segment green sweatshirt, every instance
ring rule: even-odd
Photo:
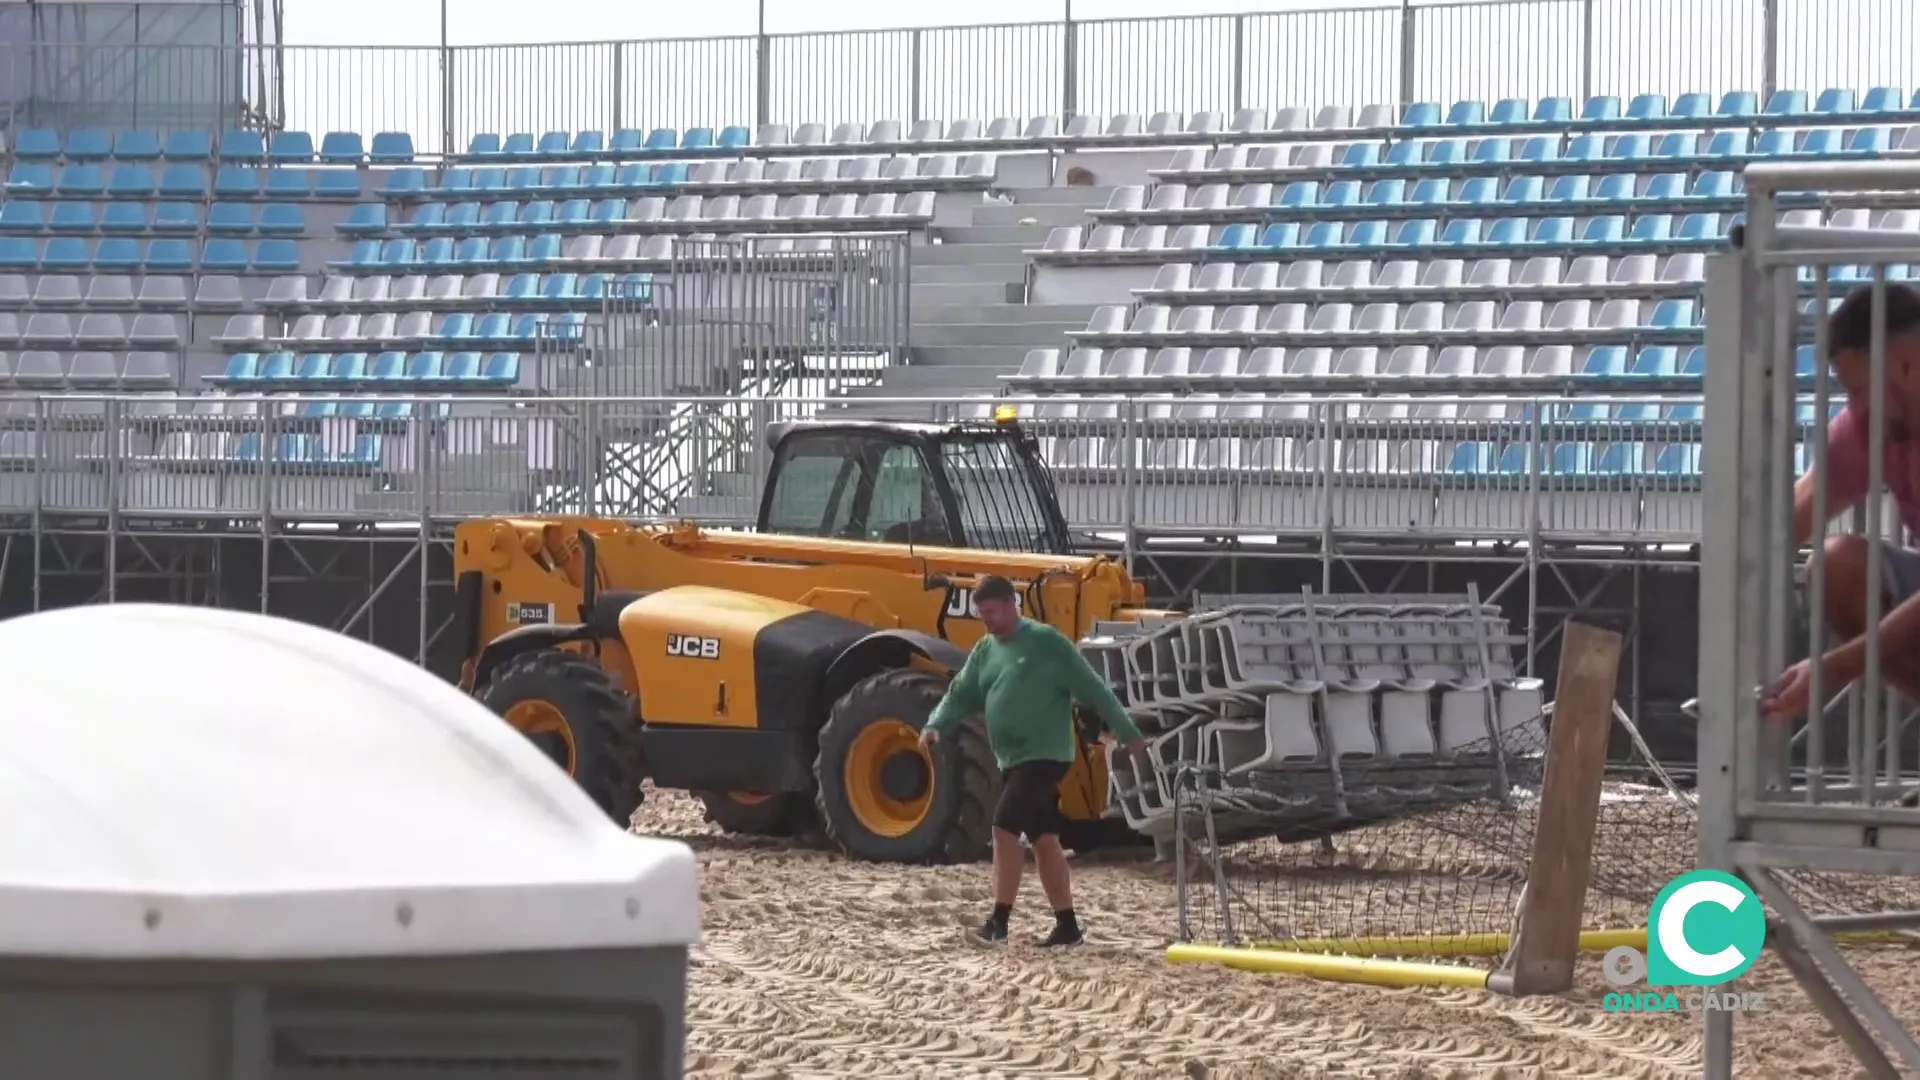
[[[1002,771],[1029,760],[1074,761],[1077,739],[1072,720],[1072,704],[1075,700],[1097,712],[1109,729],[1125,743],[1143,738],[1112,690],[1080,653],[1072,641],[1053,626],[1024,619],[1007,641],[988,634],[978,641],[926,725],[940,733],[967,717],[983,712],[991,744]]]

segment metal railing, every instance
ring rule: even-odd
[[[258,114],[270,125],[310,131],[407,131],[424,152],[463,150],[474,133],[1081,114],[1516,97],[1912,84],[1920,81],[1910,42],[1920,38],[1920,8],[1905,0],[1406,0],[1345,9],[543,45],[342,47],[250,44],[96,43],[27,37],[0,56],[0,115],[11,125],[105,123],[158,127],[204,121],[202,104],[211,99],[238,123]]]
[[[155,521],[200,517],[426,522],[508,513],[689,517],[731,527],[751,523],[770,460],[764,429],[776,420],[831,419],[844,399],[785,397],[499,399],[302,397],[226,398],[220,415],[193,415],[206,399],[55,396],[37,399],[35,418],[0,431],[0,516],[94,515]],[[1130,535],[1225,535],[1533,542],[1558,539],[1689,545],[1699,538],[1702,497],[1696,466],[1701,429],[1697,420],[1613,421],[1595,418],[1630,414],[1627,401],[1424,397],[1396,402],[1367,399],[1234,401],[1217,416],[1200,415],[1156,398],[1081,399],[1069,415],[1055,402],[1026,402],[1022,426],[1039,437],[1070,523],[1087,532]],[[952,422],[971,418],[953,401],[872,399],[894,420]],[[252,417],[233,406],[251,399],[260,406]]]

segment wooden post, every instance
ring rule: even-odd
[[[1511,950],[1489,981],[1490,989],[1518,996],[1561,992],[1571,988],[1591,870],[1591,861],[1623,639],[1615,632],[1571,621],[1565,625],[1532,854]]]

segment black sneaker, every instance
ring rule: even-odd
[[[1008,936],[1007,925],[990,919],[972,933],[977,942],[988,944],[997,944],[1005,942]]]
[[[1051,934],[1038,944],[1042,947],[1062,947],[1080,945],[1084,939],[1082,928],[1076,923],[1071,924],[1057,923]]]

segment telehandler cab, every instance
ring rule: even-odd
[[[711,820],[729,831],[782,836],[817,826],[846,853],[874,861],[959,861],[985,854],[1000,778],[979,717],[929,751],[917,745],[919,730],[982,631],[970,593],[980,576],[996,573],[1016,582],[1026,614],[1078,638],[1096,623],[1144,616],[1144,587],[1108,558],[1072,556],[1068,529],[1036,441],[1007,418],[994,423],[954,425],[846,422],[784,423],[768,429],[772,461],[754,533],[587,518],[476,519],[455,528],[455,568],[466,655],[461,685],[547,751],[616,821],[628,822],[641,800],[641,781],[695,792]],[[1092,721],[1081,721],[1079,758],[1059,789],[1072,847],[1130,835],[1122,822],[1105,818],[1107,765]]]

